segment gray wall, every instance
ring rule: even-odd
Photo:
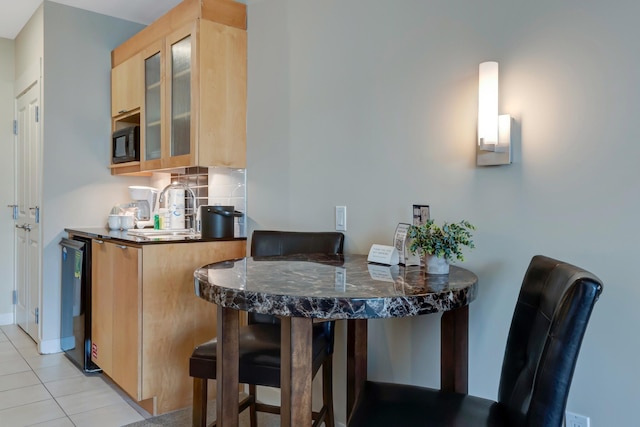
[[[14,41],[0,38],[0,144],[3,148],[3,154],[0,158],[0,209],[0,275],[3,279],[0,283],[0,325],[13,323],[13,306],[11,297],[14,286],[14,239],[14,223],[11,217],[11,209],[4,206],[14,203],[14,162],[13,153],[15,143],[12,131],[12,121],[14,114],[13,92],[14,88]]]
[[[29,81],[33,70],[35,67],[35,74],[39,76],[40,70],[40,60],[43,55],[44,36],[43,11],[42,3],[33,14],[17,36],[15,40],[15,77],[18,82],[18,87],[15,89],[20,91],[27,88],[20,87],[21,80],[28,77]]]
[[[248,212],[250,229],[267,228],[326,230],[334,228],[334,205],[348,206],[347,253],[366,253],[372,243],[390,244],[397,222],[410,222],[412,203],[431,204],[432,217],[440,221],[467,219],[477,225],[476,246],[462,265],[479,274],[479,296],[470,308],[470,393],[496,398],[502,357],[510,320],[524,272],[533,254],[546,254],[589,268],[605,282],[604,293],[593,314],[576,369],[568,409],[591,417],[593,426],[624,426],[638,423],[632,411],[640,394],[640,375],[637,368],[639,311],[636,306],[640,293],[634,269],[638,252],[639,169],[640,58],[637,53],[639,3],[631,2],[564,1],[515,2],[507,0],[418,1],[352,0],[348,1],[274,0],[249,2]],[[439,360],[438,317],[426,316],[420,318],[370,322],[370,378],[437,386]],[[478,63],[489,60],[500,61],[500,111],[512,114],[518,122],[513,165],[480,169],[475,166]],[[343,402],[344,359],[336,359],[336,402]],[[337,415],[344,421],[344,407],[337,403]]]
[[[108,168],[110,151],[110,51],[141,29],[142,25],[50,2],[44,1],[43,120],[42,267],[42,341],[55,343],[59,337],[60,251],[58,244],[66,227],[104,225],[112,205],[129,200],[127,188],[129,184],[146,185],[140,179],[111,176]]]

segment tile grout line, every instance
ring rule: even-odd
[[[32,373],[38,380],[40,385],[45,389],[47,393],[60,409],[65,416],[74,427],[75,424],[70,417],[62,407],[56,398],[52,395],[50,391],[31,365],[26,358],[15,344],[11,338],[3,331],[2,332],[3,334],[8,341],[13,347],[27,365]],[[37,343],[33,342],[34,346]],[[17,405],[20,406],[25,406],[23,405]],[[22,372],[27,372],[26,370]],[[53,421],[53,419],[48,421]]]
[[[14,332],[10,337],[0,326],[0,332],[13,348],[20,357],[21,360],[25,362],[29,369],[21,372],[31,372],[37,380],[39,384],[43,386],[46,390],[48,395],[54,400],[57,406],[61,411],[64,417],[56,418],[48,421],[62,420],[64,418],[73,426],[78,427],[71,417],[77,415],[87,412],[88,413],[94,410],[111,406],[112,404],[107,405],[97,408],[91,409],[73,414],[68,414],[57,398],[52,393],[47,384],[36,372],[35,368],[30,364],[27,356],[23,353],[14,340],[19,339]],[[104,385],[117,394],[127,406],[135,411],[143,420],[152,416],[145,411],[140,407],[128,396],[122,391],[106,376],[101,376]],[[19,332],[27,339],[33,341],[30,337],[16,326]],[[46,357],[47,355],[38,354],[30,359],[34,359],[37,357]],[[60,398],[75,394],[70,393],[59,396]],[[53,367],[53,366],[44,366],[41,368]],[[21,404],[13,407],[25,406]],[[35,346],[35,342],[29,342]],[[57,381],[53,379],[50,383]],[[65,358],[64,353],[61,358]],[[86,377],[87,375],[80,371]]]

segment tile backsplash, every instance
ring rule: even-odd
[[[234,237],[246,237],[246,169],[237,169],[218,167],[201,168],[197,167],[184,169],[183,173],[171,173],[171,180],[187,184],[194,192],[196,196],[194,213],[203,205],[215,205],[234,206],[234,209],[245,215],[235,218]],[[187,212],[193,208],[188,201]]]
[[[243,216],[235,218],[235,237],[246,237],[246,214],[247,209],[246,184],[246,169],[214,168],[209,168],[209,182],[208,205],[225,205],[234,206],[234,209],[243,213]]]

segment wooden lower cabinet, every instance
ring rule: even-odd
[[[129,395],[151,414],[155,415],[190,406],[192,402],[192,378],[188,375],[189,357],[195,346],[214,337],[216,326],[216,306],[195,296],[193,274],[195,269],[208,263],[246,256],[246,240],[215,242],[163,243],[135,246],[94,239],[92,245],[92,360]]]
[[[142,289],[141,272],[142,250],[138,248],[94,239],[92,244],[92,289],[92,360],[124,390],[135,399],[140,393],[139,381],[140,367],[140,351],[139,344],[141,333],[141,297]]]

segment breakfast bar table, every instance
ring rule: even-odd
[[[441,388],[466,393],[468,361],[468,304],[475,299],[477,292],[477,275],[465,269],[452,266],[448,276],[427,275],[420,266],[388,266],[368,263],[365,255],[342,255],[307,254],[279,257],[249,257],[210,264],[195,270],[195,291],[198,296],[217,305],[217,352],[217,427],[238,427],[238,341],[239,311],[245,311],[276,315],[281,317],[281,426],[293,427],[312,426],[311,394],[312,382],[311,355],[313,321],[348,319],[347,368],[347,418],[367,377],[367,319],[416,316],[424,314],[441,313]]]

